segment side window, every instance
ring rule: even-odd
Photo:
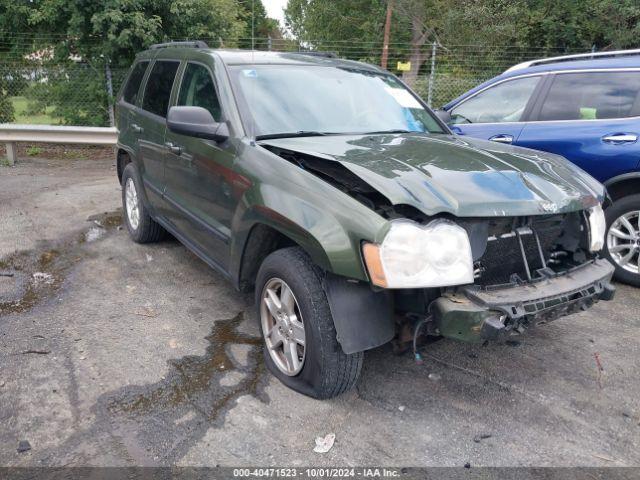
[[[179,64],[177,61],[156,61],[148,78],[144,95],[142,108],[163,117],[166,116],[170,99],[171,90]]]
[[[557,120],[588,120],[622,118],[640,114],[635,106],[639,105],[640,87],[640,72],[606,72],[572,73],[556,74],[547,96],[542,106],[538,120],[544,121]]]
[[[135,104],[137,99],[140,85],[144,76],[146,70],[149,63],[148,61],[143,61],[136,64],[133,68],[123,92],[123,99],[126,103]]]
[[[540,79],[539,75],[535,77],[526,77],[507,81],[490,88],[476,95],[451,111],[452,123],[458,124],[465,123],[491,123],[514,122],[520,121],[529,100]]]
[[[208,69],[202,65],[193,63],[189,63],[185,70],[179,93],[177,106],[196,106],[204,108],[208,110],[218,123],[221,119],[221,109],[214,85],[214,82]]]

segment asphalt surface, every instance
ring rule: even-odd
[[[388,346],[367,353],[358,389],[331,401],[316,401],[288,390],[264,370],[250,296],[240,294],[175,240],[144,246],[134,244],[120,225],[120,192],[111,160],[26,160],[0,171],[0,466],[260,465],[517,466],[640,466],[640,297],[638,290],[620,284],[615,302],[601,302],[590,310],[533,330],[506,343],[481,346],[441,340],[424,347],[424,365],[417,365],[411,355],[395,356]],[[337,435],[334,447],[326,454],[313,453],[315,437],[329,433]],[[21,440],[29,441],[29,451],[17,452]]]

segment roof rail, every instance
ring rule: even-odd
[[[593,59],[611,58],[615,58],[640,55],[640,49],[634,49],[630,50],[608,51],[598,52],[594,52],[546,58],[528,61],[515,65],[506,70],[505,73],[535,66],[574,61]]]
[[[149,47],[149,49],[157,49],[175,47],[200,48],[208,48],[207,42],[202,41],[173,41],[164,43],[154,44]]]
[[[305,55],[321,57],[332,58],[338,58],[338,56],[336,52],[326,51],[299,51],[297,52],[291,52],[294,53],[301,54]]]

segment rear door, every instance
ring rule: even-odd
[[[125,83],[117,103],[116,114],[116,125],[119,131],[120,141],[125,145],[135,149],[135,145],[138,139],[130,127],[131,123],[135,123],[136,113],[139,98],[142,93],[142,84],[145,74],[150,63],[150,60],[142,60],[133,65]]]
[[[238,200],[232,193],[236,176],[233,170],[235,155],[235,149],[231,141],[219,142],[187,136],[167,130],[165,138],[166,152],[166,187],[165,198],[171,209],[170,220],[176,226],[178,231],[185,233],[191,241],[224,271],[228,269],[230,234],[232,215]],[[195,106],[207,109],[218,123],[225,121],[213,70],[207,64],[196,61],[188,61],[184,68],[175,102],[176,106]]]
[[[175,60],[157,59],[153,64],[147,79],[141,105],[134,122],[130,123],[130,128],[138,137],[138,158],[140,159],[142,179],[144,183],[147,196],[153,208],[164,215],[162,197],[164,188],[165,174],[164,170],[165,160],[165,150],[164,141],[166,126],[166,116],[176,75],[180,62]]]
[[[541,87],[543,83],[543,77],[539,75],[531,75],[506,80],[492,85],[464,100],[450,110],[451,118],[450,126],[455,133],[508,144],[516,143],[525,124],[524,122],[532,105],[535,94]]]
[[[556,153],[564,156],[601,181],[636,170],[640,162],[640,144],[638,140],[640,133],[640,70],[618,70],[613,71],[565,72],[554,74],[532,113],[531,122],[526,124],[517,143],[522,146]]]

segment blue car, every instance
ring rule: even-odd
[[[640,287],[640,142],[640,49],[614,52],[593,53],[535,60],[513,66],[502,74],[478,86],[445,105],[437,114],[458,134],[560,154],[606,185],[612,201],[606,209],[607,229],[605,254],[616,268],[616,279]]]

